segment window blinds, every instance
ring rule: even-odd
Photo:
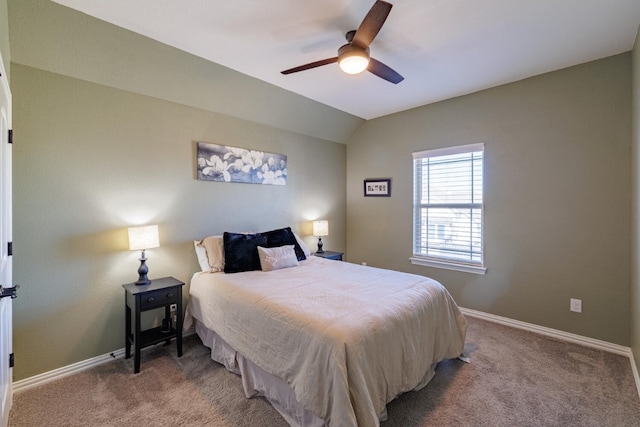
[[[478,265],[483,265],[483,220],[483,164],[484,144],[468,145],[413,153],[414,165],[414,257],[425,257],[440,260]]]

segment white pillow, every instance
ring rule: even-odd
[[[294,245],[286,245],[278,247],[268,248],[257,246],[262,271],[269,271],[298,266],[299,264],[295,251]]]
[[[294,235],[305,256],[305,257],[309,257],[311,254],[311,252],[309,248],[305,242],[295,233],[294,234]]]
[[[208,261],[209,269],[212,272],[224,271],[224,254],[223,235],[213,235],[215,236],[210,236],[204,239],[199,244],[204,247],[206,251],[206,256]]]
[[[194,243],[195,251],[197,256],[198,262],[202,272],[208,272],[212,269],[209,265],[205,248],[201,245],[201,241],[196,240]]]

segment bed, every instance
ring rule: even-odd
[[[308,248],[301,248],[305,256],[293,262],[294,244],[271,248],[274,252],[288,253],[290,266],[273,256],[270,261],[277,261],[275,267],[228,273],[211,268],[195,274],[191,281],[185,323],[186,328],[193,326],[205,345],[211,349],[213,359],[242,376],[246,397],[264,395],[292,426],[376,426],[386,419],[386,404],[402,393],[424,387],[434,377],[436,364],[441,360],[458,357],[462,353],[466,330],[466,321],[451,296],[441,284],[426,277],[308,256]],[[220,243],[222,257],[226,248]]]

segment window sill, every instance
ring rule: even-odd
[[[486,268],[482,266],[458,263],[454,262],[450,262],[442,260],[437,260],[429,258],[415,257],[411,257],[410,260],[412,264],[417,265],[446,269],[482,275],[486,274]]]

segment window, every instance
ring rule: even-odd
[[[483,264],[483,160],[484,144],[468,145],[413,153],[414,165],[414,230],[412,263],[416,264],[484,274],[486,270]]]

